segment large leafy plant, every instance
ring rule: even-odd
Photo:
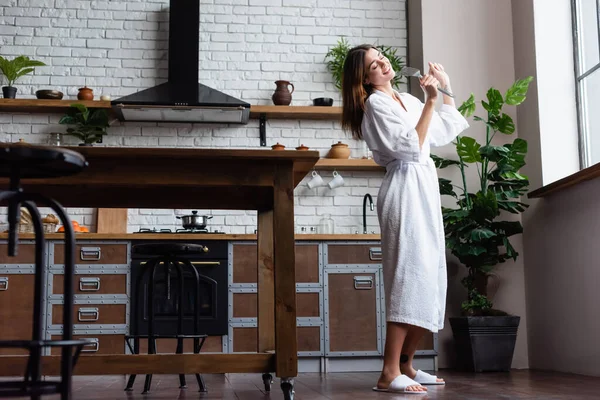
[[[525,100],[529,84],[533,78],[527,77],[514,83],[503,96],[499,90],[491,87],[487,93],[487,101],[481,101],[481,105],[486,113],[484,117],[474,116],[473,120],[485,124],[486,130],[485,142],[481,144],[471,137],[465,136],[458,136],[455,143],[458,160],[446,159],[432,155],[437,168],[455,166],[459,168],[462,179],[462,186],[452,184],[449,179],[439,178],[441,194],[455,197],[457,208],[442,208],[447,248],[468,268],[468,274],[461,282],[467,288],[468,298],[462,305],[463,315],[497,315],[506,313],[493,309],[493,304],[487,296],[487,284],[489,276],[496,265],[510,259],[516,260],[518,254],[510,242],[509,237],[523,232],[521,222],[499,220],[503,212],[518,214],[524,211],[527,206],[519,200],[527,191],[529,182],[527,177],[518,172],[525,164],[525,156],[527,152],[527,141],[517,138],[513,142],[500,145],[493,145],[492,141],[497,133],[510,136],[515,130],[515,125],[511,117],[504,112],[504,106],[517,106]],[[465,171],[468,166],[476,167],[478,178],[477,191],[469,192]],[[476,109],[475,99],[473,94],[457,109],[466,117],[473,115]],[[459,188],[459,194],[455,192],[454,187]]]
[[[9,60],[1,56],[0,57],[0,70],[7,80],[7,86],[12,87],[15,81],[22,76],[34,71],[34,67],[41,66],[45,66],[46,64],[40,61],[33,60],[26,56],[19,56],[13,59],[14,60]]]
[[[343,68],[346,57],[351,47],[348,41],[343,37],[341,37],[336,45],[329,50],[325,57],[328,70],[331,72],[334,79],[335,86],[340,92],[342,89]],[[391,47],[381,45],[383,46],[375,46],[380,50],[384,56],[388,58],[393,69],[396,73],[396,75],[392,81],[392,86],[398,88],[403,80],[399,72],[404,65],[402,58],[396,55],[397,50]]]
[[[71,105],[66,115],[61,118],[59,124],[72,125],[73,127],[68,128],[66,134],[72,136],[76,137],[81,140],[85,144],[92,144],[101,141],[103,135],[107,133],[106,129],[109,125],[108,112],[103,109],[89,109],[82,104],[75,103]]]

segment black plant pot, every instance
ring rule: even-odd
[[[13,99],[16,97],[17,89],[16,87],[7,86],[3,86],[5,87],[2,87],[3,95],[4,98],[9,98]]]
[[[458,317],[450,318],[450,324],[452,328],[457,356],[458,367],[462,370],[474,372],[509,371],[511,367],[520,319],[520,316],[483,316],[481,317]]]

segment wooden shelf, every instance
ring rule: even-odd
[[[371,159],[333,159],[323,158],[318,160],[315,166],[315,169],[326,170],[337,170],[344,171],[342,170],[352,171],[350,170],[359,171],[384,171],[385,169],[377,164]]]
[[[99,108],[110,109],[111,107],[110,101],[91,101],[69,100],[57,100],[21,99],[0,99],[0,112],[17,112],[40,113],[48,113],[65,112],[73,104],[77,103],[82,104],[89,108]]]
[[[309,106],[270,106],[252,105],[250,111],[250,117],[253,119],[258,119],[262,114],[268,119],[299,119],[322,120],[340,120],[343,108],[339,107]]]
[[[252,119],[259,119],[262,114],[268,119],[299,119],[322,120],[340,120],[342,111],[341,107],[294,106],[270,106],[252,105],[250,114]],[[48,113],[63,112],[73,104],[76,103],[84,104],[87,108],[98,108],[111,109],[111,105],[110,101],[51,100],[27,99],[0,99],[0,112],[15,112]]]

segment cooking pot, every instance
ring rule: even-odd
[[[176,216],[176,218],[182,220],[182,225],[184,229],[204,229],[207,224],[207,220],[212,218],[212,216],[197,215],[197,211],[192,211],[192,215]]]

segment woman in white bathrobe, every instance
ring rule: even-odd
[[[430,63],[428,74],[419,81],[426,95],[425,103],[407,93],[399,93],[392,88],[391,82],[395,74],[388,59],[372,46],[362,45],[349,51],[344,67],[343,86],[343,113],[342,124],[345,130],[352,132],[354,138],[365,140],[376,162],[386,168],[386,174],[378,194],[377,209],[381,232],[383,256],[384,289],[386,297],[386,341],[382,374],[374,390],[413,393],[425,393],[427,389],[421,385],[445,383],[435,376],[413,368],[412,361],[419,342],[426,331],[436,332],[443,327],[447,284],[444,234],[437,171],[430,157],[430,147],[446,145],[468,127],[468,123],[457,110],[453,99],[445,95],[439,112],[434,109],[440,85],[450,91],[450,80],[441,65]]]

